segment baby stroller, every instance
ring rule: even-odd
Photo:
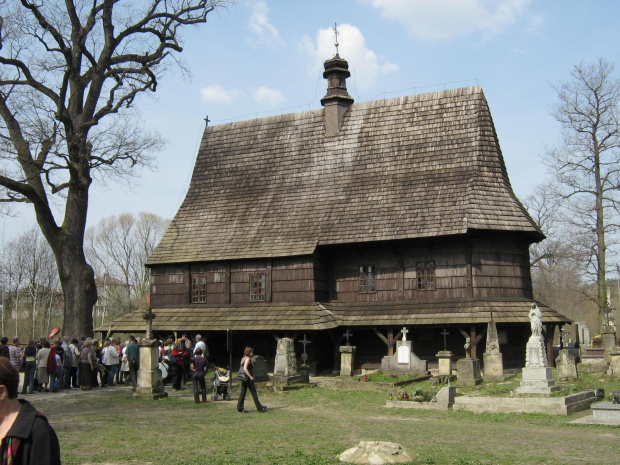
[[[215,367],[214,376],[213,388],[212,401],[218,401],[218,395],[221,395],[224,400],[230,400],[230,396],[228,393],[228,385],[230,377],[230,373],[228,369],[219,367]]]

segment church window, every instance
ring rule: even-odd
[[[205,274],[192,274],[192,281],[191,298],[192,303],[206,303],[206,296],[207,280]]]
[[[372,265],[359,266],[359,293],[372,293],[376,292],[376,286],[375,267],[376,266]]]
[[[417,290],[425,291],[426,290],[435,290],[435,265],[434,261],[426,261],[422,262],[417,262],[416,266],[417,274]]]
[[[254,274],[250,276],[250,302],[264,302],[266,299],[266,274]]]

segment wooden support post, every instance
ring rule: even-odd
[[[372,329],[378,337],[386,344],[387,348],[387,352],[388,356],[392,356],[394,354],[394,350],[395,340],[392,327],[387,330],[387,337],[382,334],[378,329],[374,328]]]
[[[477,327],[473,326],[470,329],[471,337],[470,335],[471,343],[471,358],[477,358],[477,345],[476,332],[476,328]]]
[[[553,342],[556,325],[554,324],[545,325],[545,326],[542,332],[545,344],[547,355],[547,362],[549,367],[554,367],[553,346]]]
[[[471,351],[471,358],[477,358],[477,345],[485,335],[487,330],[486,326],[478,335],[477,330],[475,326],[470,327],[470,333],[467,333],[464,329],[458,328],[459,332],[462,334],[465,339],[470,337]]]

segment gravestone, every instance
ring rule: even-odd
[[[443,350],[438,352],[436,356],[438,360],[438,375],[441,377],[448,377],[452,375],[452,361],[453,353],[447,350],[447,342],[446,337],[449,333],[445,328],[442,333],[444,341],[444,346]]]
[[[576,381],[578,377],[577,373],[577,369],[574,356],[570,354],[569,350],[563,349],[559,351],[558,357],[555,359],[558,378],[558,383],[570,383]]]
[[[356,346],[344,345],[346,346],[340,346],[341,360],[340,376],[352,376],[353,374],[354,361],[356,349]]]
[[[309,383],[310,371],[310,367],[307,362],[308,358],[308,353],[307,355],[306,349],[307,345],[311,344],[311,340],[310,342],[304,333],[304,338],[299,341],[303,346],[303,352],[301,356],[302,361],[302,365],[299,369],[299,373],[304,383]]]
[[[499,339],[495,322],[492,318],[488,323],[487,331],[486,348],[484,355],[483,353],[484,373],[484,379],[488,381],[503,381],[503,360],[499,345]]]
[[[465,351],[466,349],[466,357],[457,361],[457,378],[459,383],[466,386],[473,386],[482,383],[482,380],[480,366],[480,359],[471,358],[471,343],[470,338],[466,338]]]
[[[298,373],[297,364],[294,347],[294,341],[290,338],[281,338],[277,344],[276,356],[275,361],[274,373],[269,380],[275,383],[288,384],[300,382],[301,378]]]
[[[407,340],[406,336],[409,331],[405,328],[402,329],[403,339],[396,342],[396,351],[394,355],[382,357],[381,368],[384,371],[391,371],[413,373],[425,373],[427,370],[427,361],[424,361],[418,358],[412,350],[412,342]]]
[[[579,347],[590,347],[590,332],[589,328],[585,322],[576,322],[575,325],[576,335]]]
[[[517,390],[517,394],[537,394],[548,395],[552,392],[559,389],[552,377],[552,369],[548,367],[544,339],[542,335],[542,315],[540,310],[537,305],[533,302],[529,314],[532,334],[528,340],[526,347],[526,365],[522,370],[522,380],[520,386]]]
[[[613,376],[620,376],[620,347],[616,346],[610,352],[610,362],[608,370],[608,375]]]
[[[447,406],[447,408],[451,408],[453,406],[456,393],[456,388],[452,386],[446,386],[439,390],[437,394],[435,395],[434,399],[436,403]]]
[[[356,346],[352,346],[349,341],[349,339],[353,334],[347,329],[343,335],[346,339],[346,345],[342,346],[341,345],[339,349],[341,354],[341,363],[340,376],[352,376],[354,371],[354,362],[355,358]]]
[[[604,351],[604,358],[606,362],[610,362],[610,354],[612,350],[616,345],[616,335],[614,327],[608,324],[603,330],[602,335],[602,340]]]
[[[144,339],[138,344],[139,352],[139,367],[137,379],[137,387],[134,396],[139,397],[146,397],[155,400],[169,396],[164,389],[161,373],[159,369],[159,345],[157,340],[150,340]]]
[[[253,374],[255,382],[264,382],[269,380],[268,367],[267,362],[265,358],[259,355],[255,355],[252,359],[253,369]]]

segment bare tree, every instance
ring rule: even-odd
[[[604,323],[603,311],[607,304],[607,289],[606,278],[609,248],[614,241],[614,235],[618,230],[617,216],[620,197],[620,158],[618,150],[620,146],[620,120],[618,106],[620,102],[620,81],[612,76],[614,65],[600,58],[596,64],[579,63],[571,71],[571,80],[556,87],[559,102],[552,113],[561,124],[563,140],[560,145],[548,151],[546,159],[557,180],[564,203],[564,221],[581,232],[582,239],[590,250],[589,270],[596,276],[597,288],[596,299],[599,311],[599,331]]]
[[[5,247],[2,254],[2,262],[0,266],[0,275],[7,284],[8,292],[8,298],[4,300],[10,303],[10,308],[15,324],[15,336],[28,334],[32,338],[40,332],[49,333],[49,323],[52,317],[52,313],[58,304],[58,290],[60,285],[53,255],[51,250],[38,228],[32,228],[19,236]],[[3,319],[3,332],[5,323]]]
[[[167,227],[168,221],[154,214],[141,212],[137,217],[128,213],[110,216],[99,221],[97,225],[86,230],[86,251],[91,260],[99,277],[108,275],[122,279],[129,289],[129,301],[125,303],[127,307],[123,313],[134,309],[143,303],[149,289],[150,277],[145,265],[147,260],[159,242]],[[117,305],[123,302],[116,293],[111,293],[112,303]]]
[[[3,202],[27,202],[32,204],[39,225],[54,254],[65,299],[63,333],[74,335],[93,333],[92,309],[97,299],[93,268],[85,260],[83,243],[89,200],[89,191],[94,179],[124,178],[133,173],[136,166],[148,164],[153,153],[163,146],[160,137],[141,128],[130,118],[132,106],[139,95],[155,91],[159,80],[170,64],[178,63],[175,55],[182,51],[180,32],[184,27],[206,22],[207,14],[226,0],[110,0],[72,1],[50,0],[39,2],[13,0],[0,3],[0,115],[0,197]],[[64,216],[59,221],[53,214],[60,210]]]

